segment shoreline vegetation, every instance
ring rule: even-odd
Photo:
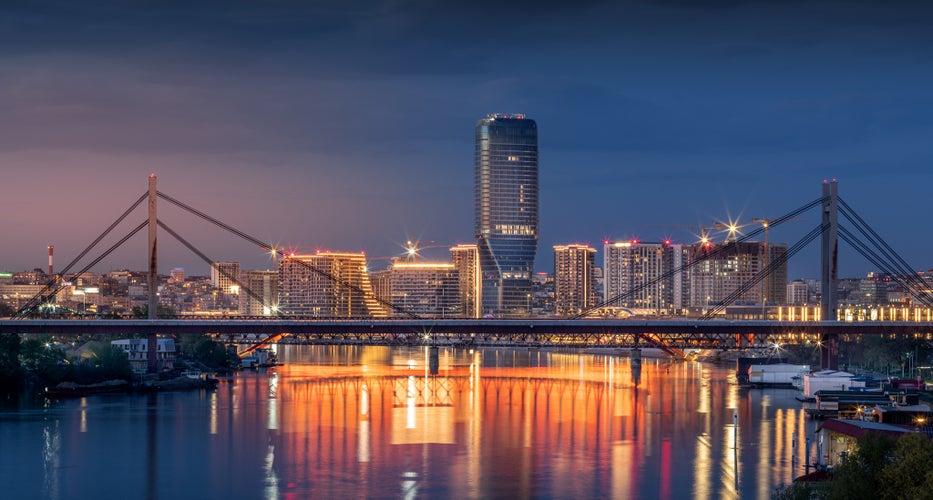
[[[208,337],[186,338],[178,342],[176,356],[171,367],[157,374],[141,375],[134,373],[127,354],[124,350],[110,343],[117,338],[104,337],[80,338],[69,344],[60,343],[47,336],[30,336],[23,339],[17,335],[2,335],[0,339],[0,388],[3,392],[53,398],[79,397],[96,394],[144,392],[213,388],[217,387],[217,379],[205,376],[201,373],[229,373],[239,364],[236,354]]]

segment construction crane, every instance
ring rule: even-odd
[[[420,260],[422,250],[437,248],[450,248],[454,245],[438,245],[436,240],[421,241],[419,240],[407,240],[405,246],[405,255],[408,261],[416,262]]]
[[[698,242],[706,246],[711,245],[711,239],[709,231],[716,228],[716,226],[703,226],[698,224],[694,225],[674,224],[651,224],[652,227],[664,227],[690,230],[695,236],[699,238]]]
[[[764,269],[768,268],[770,259],[769,230],[771,223],[779,219],[761,218],[752,218],[753,222],[762,224],[764,232],[764,242],[765,246],[764,259]],[[764,289],[761,294],[763,304],[767,302],[766,294],[771,293],[771,274],[769,271],[765,276],[762,285]],[[803,221],[806,219],[800,218],[795,218],[791,219],[785,220],[781,223]]]

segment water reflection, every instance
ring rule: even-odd
[[[61,463],[61,437],[59,423],[58,419],[50,419],[46,421],[42,431],[43,444],[42,448],[43,460],[43,486],[42,493],[45,498],[51,498],[55,499],[60,498],[59,478],[59,474]]]
[[[805,472],[797,457],[806,455],[805,440],[813,434],[813,422],[806,419],[791,390],[743,390],[730,381],[730,368],[646,358],[637,364],[615,354],[573,354],[533,350],[467,350],[410,348],[279,346],[279,358],[286,364],[264,373],[243,373],[209,393],[172,393],[59,402],[39,411],[35,424],[28,409],[18,410],[16,421],[1,422],[4,453],[0,458],[0,480],[18,477],[12,498],[79,496],[92,495],[95,477],[107,477],[115,490],[149,498],[232,497],[267,498],[346,497],[398,497],[711,498],[767,497],[775,486]],[[42,468],[28,458],[41,439]],[[28,457],[15,462],[7,456]]]

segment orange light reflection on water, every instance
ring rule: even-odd
[[[240,377],[227,396],[222,386],[218,393],[233,402],[232,418],[249,422],[211,422],[212,433],[227,425],[268,430],[268,438],[275,446],[275,461],[281,494],[325,496],[358,491],[364,496],[403,496],[436,488],[472,498],[495,496],[585,498],[597,494],[625,497],[657,496],[674,498],[685,493],[695,497],[738,496],[734,474],[741,472],[743,438],[736,440],[732,414],[739,413],[739,434],[760,445],[756,458],[757,493],[771,486],[775,475],[791,472],[771,465],[774,453],[787,458],[789,437],[771,438],[771,432],[803,432],[795,417],[781,412],[775,425],[766,404],[753,407],[750,395],[698,363],[645,359],[639,369],[633,369],[627,358],[609,355],[584,355],[531,351],[474,351],[441,349],[438,374],[429,374],[425,349],[352,348],[337,361],[309,347],[286,346],[284,356],[293,347],[300,353],[275,370],[274,377],[258,375]],[[751,423],[763,409],[767,421],[752,434]],[[301,362],[310,354],[316,365]]]

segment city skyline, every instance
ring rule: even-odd
[[[56,245],[56,268],[68,262],[145,189],[143,178],[156,172],[161,190],[276,245],[365,252],[376,257],[402,253],[404,240],[432,240],[448,245],[472,242],[472,124],[485,113],[527,112],[540,126],[541,248],[581,241],[597,248],[603,239],[691,242],[682,226],[776,217],[819,196],[822,179],[839,178],[841,195],[917,269],[932,267],[933,236],[919,230],[929,171],[930,96],[931,8],[921,3],[831,2],[779,5],[755,2],[589,2],[573,8],[555,4],[500,6],[492,20],[484,2],[455,6],[361,2],[344,7],[293,1],[266,8],[246,2],[165,4],[147,9],[98,0],[77,6],[44,1],[0,7],[7,21],[0,56],[14,71],[0,78],[0,102],[6,106],[0,150],[5,216],[0,223],[5,242],[0,269],[11,271],[45,267],[47,245]],[[272,268],[258,250],[177,215],[163,202],[165,221],[216,260],[240,260],[246,268]],[[208,266],[163,234],[160,272],[183,266],[192,274],[208,274]],[[139,237],[96,269],[145,268],[145,243]],[[788,279],[817,276],[819,250],[812,246],[791,260]],[[771,235],[773,243],[792,243],[819,221],[815,213]],[[864,259],[843,251],[840,276],[860,276],[873,269]],[[538,252],[537,271],[552,270],[551,252]]]

